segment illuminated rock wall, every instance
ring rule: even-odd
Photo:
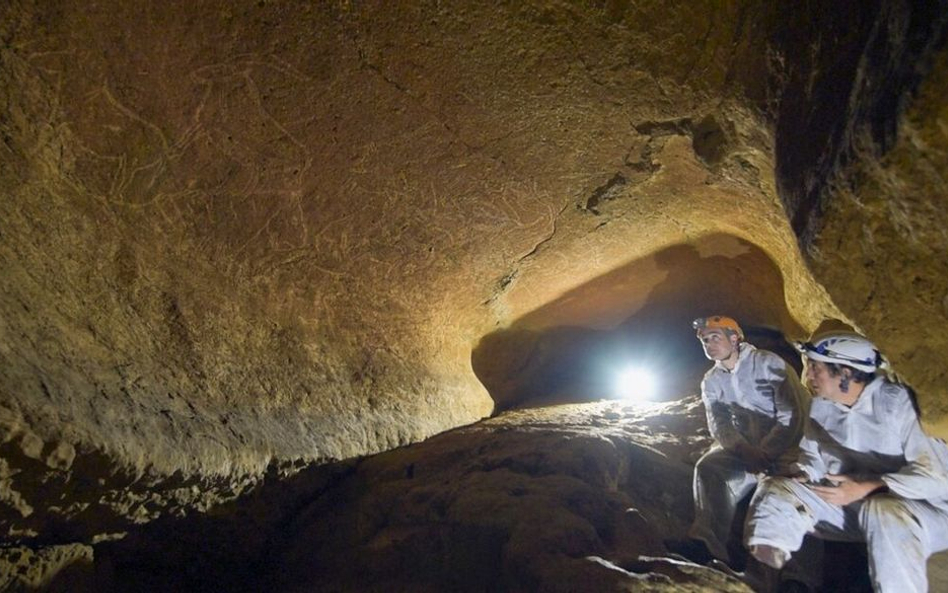
[[[293,467],[390,449],[490,415],[495,402],[473,372],[471,356],[485,335],[537,321],[599,330],[646,309],[660,276],[622,274],[670,249],[698,250],[708,237],[726,235],[766,261],[733,288],[750,320],[802,337],[827,316],[848,319],[871,333],[923,392],[933,420],[943,414],[944,324],[944,211],[932,205],[944,195],[944,60],[912,99],[941,31],[937,18],[901,56],[918,65],[917,77],[895,80],[897,104],[874,114],[899,131],[887,153],[871,142],[811,180],[784,162],[796,114],[811,104],[806,80],[824,89],[833,75],[806,77],[825,53],[845,49],[864,78],[875,73],[865,40],[892,15],[876,5],[831,47],[820,35],[853,19],[842,13],[814,19],[786,34],[796,10],[758,2],[580,6],[564,3],[211,3],[42,2],[17,0],[0,7],[0,488],[2,534],[15,541],[83,541],[183,508],[205,509],[242,492],[267,468],[288,473]],[[757,307],[760,273],[780,278],[785,303]],[[844,230],[867,212],[891,230],[868,242]],[[816,183],[820,210],[794,192]],[[827,147],[861,135],[826,134]],[[892,194],[928,197],[892,205]],[[929,229],[903,244],[905,229]],[[841,190],[829,181],[858,179]]]

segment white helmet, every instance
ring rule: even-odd
[[[796,343],[797,349],[807,357],[814,360],[848,366],[864,372],[874,372],[885,365],[884,360],[875,345],[864,337],[854,333],[833,333],[822,336],[815,343]]]

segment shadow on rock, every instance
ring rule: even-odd
[[[678,402],[639,407],[603,402],[512,411],[474,425],[449,431],[421,443],[359,460],[304,469],[289,478],[272,475],[254,492],[203,515],[160,519],[129,533],[124,539],[95,545],[95,572],[87,591],[563,591],[590,590],[582,584],[598,583],[597,590],[626,590],[646,583],[651,590],[747,590],[735,580],[705,568],[673,562],[674,568],[648,569],[641,559],[668,556],[662,541],[669,536],[683,536],[692,514],[691,485],[693,462],[709,445],[701,403],[694,397]]]
[[[751,343],[777,351],[799,369],[799,356],[788,345],[783,334],[802,337],[803,331],[786,309],[781,271],[760,248],[733,236],[717,234],[702,238],[694,244],[672,246],[620,268],[571,291],[547,305],[515,321],[510,328],[485,335],[472,353],[472,368],[493,398],[498,411],[525,405],[587,401],[615,397],[614,380],[624,367],[631,364],[650,369],[660,382],[659,400],[668,400],[697,391],[701,377],[709,366],[690,326],[693,318],[719,313],[731,315],[740,320]]]

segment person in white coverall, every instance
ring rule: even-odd
[[[693,325],[707,357],[715,362],[701,383],[701,396],[707,412],[709,430],[716,443],[696,464],[694,478],[695,518],[688,535],[704,545],[711,555],[733,565],[729,539],[739,503],[753,492],[761,476],[781,471],[796,458],[797,445],[802,435],[808,411],[809,396],[801,385],[794,371],[777,355],[744,342],[743,332],[735,320],[724,316],[696,319]],[[730,544],[740,546],[739,537]]]
[[[806,379],[815,396],[794,477],[775,477],[764,480],[752,500],[745,531],[745,542],[754,557],[778,570],[800,546],[804,535],[811,532],[826,539],[866,542],[873,590],[886,593],[927,592],[926,558],[933,553],[948,548],[948,449],[942,441],[927,436],[921,429],[912,395],[906,387],[877,374],[884,361],[875,346],[861,335],[835,332],[800,348],[807,360]]]

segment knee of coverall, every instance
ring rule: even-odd
[[[759,484],[754,499],[755,501],[765,495],[776,496],[780,497],[780,500],[790,500],[795,498],[794,489],[796,482],[790,478],[779,476],[769,476],[763,478]]]
[[[909,531],[913,534],[927,547],[927,543],[923,527],[905,500],[897,496],[885,494],[869,497],[860,508],[859,517],[860,527],[867,538],[870,534],[885,530]]]
[[[754,529],[754,524],[765,517],[771,519],[781,516],[786,523],[802,521],[805,526],[803,532],[809,532],[813,527],[815,521],[810,511],[797,493],[797,489],[804,487],[791,478],[772,476],[761,480],[753,497],[750,504],[750,510],[745,527],[745,536],[749,535]]]
[[[743,463],[734,454],[722,449],[712,449],[698,460],[695,467],[695,484],[696,490],[699,481],[707,487],[714,488],[713,484],[718,484],[726,486],[731,495],[740,498],[747,494],[750,487],[756,486],[756,477],[749,473]]]
[[[710,473],[718,475],[734,471],[742,471],[743,465],[738,457],[734,454],[722,448],[713,448],[702,456],[696,463],[695,468],[696,472],[703,474]]]

